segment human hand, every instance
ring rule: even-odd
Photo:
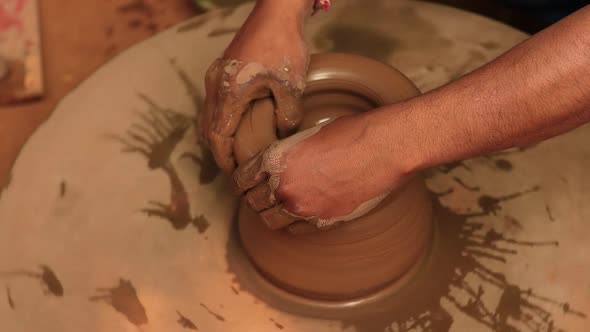
[[[305,87],[305,77],[309,56],[302,32],[302,27],[305,16],[310,12],[313,2],[308,0],[280,1],[260,0],[221,58],[216,60],[208,70],[205,81],[206,89],[206,108],[201,117],[201,131],[209,145],[220,168],[229,175],[235,169],[235,159],[232,152],[233,138],[243,113],[247,110],[253,100],[269,96],[273,96],[276,106],[276,125],[281,135],[285,135],[298,126],[302,116],[299,100]]]
[[[292,233],[304,233],[319,228],[328,228],[337,224],[355,219],[369,212],[395,187],[400,184],[409,172],[402,164],[392,164],[388,159],[378,152],[378,146],[383,140],[378,134],[369,129],[371,118],[369,113],[341,117],[327,124],[316,126],[274,143],[256,157],[239,167],[234,174],[234,179],[239,190],[246,193],[246,198],[250,206],[259,213],[268,227],[275,229],[287,227]]]

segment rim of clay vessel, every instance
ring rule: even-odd
[[[313,55],[308,74],[307,87],[304,94],[303,101],[306,112],[322,112],[322,104],[336,96],[343,102],[351,114],[372,109],[379,106],[395,103],[419,95],[419,91],[411,81],[401,73],[389,65],[357,55],[333,53]],[[276,285],[276,295],[293,300],[298,298],[305,303],[324,302],[328,301],[333,305],[344,306],[365,301],[371,301],[375,294],[385,289],[394,289],[416,270],[425,257],[431,242],[432,227],[427,227],[420,246],[401,264],[400,272],[387,280],[371,286],[360,286],[346,294],[337,294],[332,290],[328,290],[324,293],[316,287],[302,287],[283,280],[259,255],[259,249],[253,249],[252,239],[244,241],[242,223],[240,223],[240,230],[242,246],[253,265],[268,283]],[[377,237],[393,227],[390,223],[373,221],[356,223],[352,221],[330,231],[317,233],[305,239],[306,244],[325,246],[345,246]],[[274,129],[269,123],[274,123],[273,103],[267,102],[254,105],[252,110],[244,116],[243,122],[247,124],[250,136],[259,136],[252,141],[256,146],[248,151],[248,157],[260,151],[260,142],[264,141],[265,146],[277,139]],[[417,175],[413,175],[380,206],[385,206],[395,200],[409,188],[414,192],[418,191],[418,200],[427,199],[421,191],[426,189],[423,180]],[[323,121],[322,115],[314,114],[311,121],[301,123],[300,131]],[[249,215],[243,209],[249,209],[246,204],[242,204],[239,213],[240,217]],[[265,108],[266,118],[251,114],[261,111]],[[425,212],[424,218],[431,222],[432,217],[431,212]],[[244,151],[249,149],[242,145],[236,150]],[[250,159],[242,156],[238,160]],[[368,71],[372,75],[363,75]],[[255,122],[252,117],[258,116]],[[262,117],[265,123],[260,124]],[[238,136],[242,134],[238,128]],[[243,140],[236,139],[236,143]]]

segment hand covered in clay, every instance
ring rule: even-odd
[[[200,121],[201,131],[209,145],[220,168],[230,175],[235,168],[235,159],[232,152],[233,138],[243,113],[247,110],[253,100],[272,95],[276,104],[276,125],[282,136],[298,126],[302,114],[299,101],[305,87],[305,76],[308,64],[308,52],[302,33],[302,27],[305,17],[311,13],[313,2],[308,0],[282,1],[260,0],[221,58],[213,62],[206,75],[206,108]]]
[[[305,233],[355,219],[367,213],[376,206],[407,173],[402,169],[390,164],[376,151],[375,143],[381,139],[371,134],[369,118],[365,113],[353,116],[341,117],[327,124],[316,126],[274,143],[255,158],[239,167],[234,174],[234,179],[239,189],[244,192],[251,207],[259,213],[268,227],[275,229],[287,227],[293,233]]]

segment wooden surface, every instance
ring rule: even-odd
[[[39,2],[40,10],[46,93],[42,100],[6,107],[0,107],[0,188],[9,180],[9,171],[20,148],[40,123],[47,119],[57,102],[96,69],[120,52],[136,42],[146,39],[155,33],[197,14],[190,0],[168,0],[164,1],[148,0],[43,0]]]

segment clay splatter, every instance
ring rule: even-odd
[[[466,184],[463,180],[457,177],[453,177],[453,180],[457,183],[462,187],[470,191],[475,192],[479,192],[480,190],[481,189],[477,186],[470,186]]]
[[[353,326],[362,331],[391,331],[400,332],[419,331],[448,332],[455,319],[441,306],[441,300],[447,301],[460,311],[494,331],[522,332],[527,331],[535,332],[558,331],[551,319],[550,311],[545,306],[557,306],[565,309],[565,304],[541,296],[532,290],[523,291],[517,286],[509,283],[504,275],[485,266],[481,258],[504,261],[506,256],[517,255],[519,246],[555,245],[553,241],[543,242],[522,241],[508,238],[492,230],[482,236],[476,235],[484,227],[483,223],[474,222],[436,203],[436,207],[443,223],[440,248],[436,248],[441,256],[427,269],[438,275],[435,282],[430,278],[416,279],[417,285],[408,289],[413,295],[411,303],[407,301],[391,304],[392,309],[380,314],[354,318],[344,323],[344,327]],[[488,287],[495,288],[501,292],[500,300],[494,309],[482,299]],[[479,282],[467,281],[468,275],[477,277]],[[420,291],[421,287],[428,287],[429,292]],[[454,257],[451,261],[448,257]]]
[[[504,274],[495,270],[485,262],[491,261],[506,262],[508,257],[518,255],[519,249],[525,247],[558,246],[557,241],[531,241],[509,236],[493,228],[489,229],[488,222],[476,217],[483,216],[494,217],[499,203],[511,199],[516,199],[539,189],[535,188],[492,199],[494,208],[483,208],[480,212],[468,215],[458,214],[440,203],[436,194],[432,196],[433,206],[438,222],[438,242],[432,250],[433,256],[423,268],[424,270],[394,296],[378,304],[380,310],[369,313],[363,312],[351,312],[347,319],[341,322],[343,330],[351,328],[365,332],[408,332],[412,331],[431,332],[449,332],[456,318],[446,309],[448,304],[491,330],[499,332],[532,332],[561,331],[553,321],[552,314],[553,308],[559,308],[566,314],[583,318],[587,317],[584,313],[571,309],[568,303],[554,300],[543,296],[536,291],[510,282]],[[229,270],[237,275],[235,281],[242,290],[256,295],[256,287],[252,287],[239,277],[244,264],[228,254]],[[239,236],[235,228],[228,243],[228,253],[239,250],[237,246]],[[501,294],[498,302],[486,300],[486,292]]]
[[[177,310],[178,311],[176,311],[179,317],[177,321],[178,324],[184,328],[194,330],[198,330],[197,326],[189,319],[183,315]]]
[[[546,212],[548,217],[551,222],[554,222],[555,221],[551,208],[550,209],[549,205],[545,205]]]
[[[438,168],[439,171],[446,174],[458,168],[462,168],[468,171],[472,171],[472,169],[463,161],[456,161],[458,162],[453,162]]]
[[[154,216],[162,219],[170,223],[174,229],[181,230],[192,224],[201,233],[205,232],[210,225],[203,214],[192,217],[188,193],[179,176],[177,169],[172,162],[171,155],[176,147],[184,137],[185,133],[193,123],[193,119],[180,113],[167,109],[162,108],[147,96],[139,94],[140,99],[149,107],[147,112],[138,114],[140,121],[132,125],[124,137],[116,136],[111,137],[123,145],[123,152],[139,154],[146,158],[148,169],[163,171],[169,179],[171,191],[169,204],[150,200],[147,207],[141,210],[149,216]]]
[[[432,193],[438,197],[443,197],[451,194],[455,192],[455,190],[454,188],[450,188],[441,192]]]
[[[121,278],[118,285],[112,288],[97,288],[97,295],[90,297],[90,301],[102,301],[110,305],[118,312],[124,315],[128,321],[137,326],[143,325],[148,323],[148,318],[144,307],[139,299],[136,291],[131,282]]]
[[[268,319],[273,323],[275,327],[282,330],[283,328],[284,330],[284,326],[272,318]]]
[[[7,302],[10,308],[14,310],[15,308],[15,304],[13,299],[11,293],[9,286],[8,285],[4,288],[6,289],[6,294]]]
[[[480,196],[478,200],[478,204],[482,211],[478,214],[485,215],[494,214],[501,209],[500,203],[506,201],[514,199],[526,194],[538,191],[541,187],[536,186],[528,190],[507,195],[498,197],[494,197],[489,195],[484,195]]]
[[[494,163],[496,167],[497,168],[504,171],[511,171],[513,168],[513,166],[511,162],[505,159],[498,159],[497,161],[496,159]]]
[[[219,174],[220,170],[217,165],[211,152],[206,146],[205,142],[201,138],[202,135],[198,134],[198,139],[197,143],[200,151],[200,157],[194,154],[186,153],[180,158],[185,158],[187,157],[200,166],[200,173],[199,178],[201,184],[207,184],[213,182]],[[204,102],[202,97],[197,88],[186,72],[176,64],[175,60],[171,60],[170,63],[180,80],[183,84],[188,95],[191,99],[195,113],[198,113],[200,109],[202,109]],[[196,129],[200,131],[199,118],[200,117],[196,116],[192,120]]]
[[[233,286],[231,286],[231,288],[232,292],[236,295],[239,295],[239,292],[237,288]]]
[[[0,276],[13,277],[11,276],[20,277],[18,276],[37,279],[42,283],[43,290],[46,295],[51,295],[61,297],[64,295],[64,289],[61,283],[56,274],[49,266],[45,265],[40,265],[41,272],[38,272],[26,270],[19,270],[0,272]]]
[[[217,37],[230,34],[235,34],[240,28],[238,27],[234,27],[236,28],[219,28],[211,30],[208,34],[208,37]]]
[[[221,315],[217,313],[216,313],[210,309],[205,305],[202,303],[200,303],[200,306],[204,308],[208,313],[215,317],[218,321],[225,322],[225,318]]]
[[[491,41],[487,41],[485,42],[481,42],[480,45],[486,49],[490,50],[494,50],[499,48],[500,46],[501,45],[497,42]]]

